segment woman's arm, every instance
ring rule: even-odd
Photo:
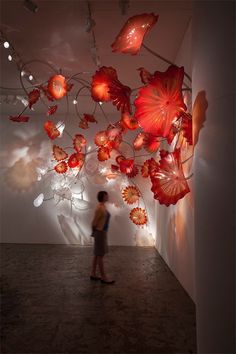
[[[101,223],[104,217],[104,213],[105,214],[103,209],[100,207],[96,209],[93,221],[92,222],[92,228],[95,229],[97,228],[95,227],[97,227],[99,223]]]

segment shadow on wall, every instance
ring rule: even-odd
[[[77,217],[70,217],[62,215],[58,215],[57,218],[63,235],[68,245],[69,244],[75,244],[85,246],[91,246],[92,244],[92,240],[90,236],[86,230],[83,230],[82,226],[81,226]]]
[[[11,142],[6,144],[2,143],[1,151],[0,155],[2,163],[3,181],[12,192],[27,192],[32,190],[36,186],[38,175],[37,168],[45,162],[45,158],[48,154],[49,142],[42,139],[42,132],[38,133],[32,128],[28,131],[17,129],[14,131],[12,137],[8,138]]]
[[[194,145],[195,147],[198,142],[200,130],[204,127],[204,123],[206,120],[206,111],[208,107],[208,103],[206,99],[206,93],[205,91],[201,91],[197,94],[193,107],[193,115],[192,113],[193,121],[193,139]]]

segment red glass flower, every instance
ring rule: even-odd
[[[180,149],[176,149],[173,153],[171,153],[164,151],[161,152],[161,159],[151,176],[152,187],[151,189],[154,194],[155,199],[159,200],[160,204],[165,204],[167,207],[171,204],[176,204],[178,200],[184,197],[190,190],[187,182],[184,176],[180,159]]]
[[[88,122],[95,123],[93,122],[97,123],[97,121],[94,116],[95,115],[88,114],[84,114],[84,116],[83,120],[87,121]]]
[[[73,140],[74,149],[78,152],[80,152],[84,146],[85,146],[87,142],[84,136],[80,134],[76,134]]]
[[[142,132],[138,134],[133,142],[134,149],[136,150],[140,150],[143,146],[145,137],[146,137],[146,133]]]
[[[118,79],[117,74],[115,69],[111,67],[107,67],[103,66],[98,70],[92,78],[91,94],[93,99],[98,102],[106,102],[110,100],[109,85],[113,80],[117,80]]]
[[[107,67],[103,66],[97,71],[93,77],[91,89],[91,94],[93,99],[98,102],[110,101],[111,100],[118,110],[131,112],[130,102],[130,98],[131,90],[129,87],[123,85],[118,79],[117,73],[115,69],[111,67]]]
[[[55,75],[51,77],[48,82],[47,90],[51,97],[57,100],[60,99],[65,96],[68,90],[68,89],[65,77],[61,75]]]
[[[136,203],[141,195],[139,189],[135,186],[127,186],[122,192],[122,196],[125,201],[128,204],[132,204]]]
[[[130,130],[136,130],[139,126],[137,120],[135,118],[128,116],[130,115],[126,112],[122,114],[122,122],[125,126],[127,128]]]
[[[135,117],[144,131],[157,136],[167,137],[170,131],[173,122],[183,111],[187,109],[183,101],[182,92],[182,87],[184,72],[184,67],[179,68],[173,65],[171,65],[166,72],[155,72],[153,80],[147,86],[142,88],[139,92],[139,97],[134,101],[136,108]]]
[[[149,166],[150,160],[146,160],[143,164],[142,168],[141,169],[141,173],[144,178],[150,177],[149,176]]]
[[[182,127],[183,135],[186,139],[189,144],[192,145],[193,145],[192,130],[192,118],[191,114],[187,113],[184,113],[182,116]]]
[[[14,122],[20,122],[18,123],[23,122],[28,122],[28,121],[30,117],[21,115],[19,116],[10,116],[9,119]]]
[[[71,168],[79,167],[81,168],[83,166],[84,162],[84,154],[80,153],[75,153],[71,155],[68,161],[68,166]]]
[[[65,160],[68,156],[68,154],[60,147],[56,145],[53,145],[53,154],[54,158],[58,161]]]
[[[123,85],[117,78],[117,80],[113,80],[109,85],[109,92],[112,102],[117,108],[117,110],[121,110],[122,113],[127,112],[131,113],[130,97],[131,93],[131,89],[127,86]]]
[[[139,170],[137,166],[135,165],[134,164],[132,171],[128,173],[126,173],[127,177],[130,178],[134,178],[139,172]]]
[[[79,123],[79,127],[82,129],[88,129],[89,128],[88,123],[86,120],[82,119],[81,119]]]
[[[153,79],[153,75],[144,68],[142,67],[138,69],[140,72],[140,76],[142,83],[146,85],[148,83]]]
[[[150,177],[155,177],[159,170],[159,165],[154,158],[152,158],[148,160],[149,162],[149,173]],[[161,156],[161,151],[160,154]]]
[[[112,45],[112,52],[117,52],[128,53],[133,55],[137,54],[140,49],[144,36],[147,34],[157,21],[159,16],[152,13],[150,14],[143,14],[134,16],[128,19],[128,20],[125,24],[116,38],[114,43]]]
[[[40,91],[37,89],[35,89],[31,91],[28,95],[29,104],[29,108],[31,108],[33,104],[35,104],[38,100],[40,96]]]
[[[158,150],[160,146],[160,142],[156,136],[154,136],[151,134],[146,133],[143,143],[143,145],[146,151],[150,152],[148,153],[153,153],[157,151]]]
[[[141,225],[145,225],[147,222],[147,215],[145,209],[139,208],[135,208],[133,209],[132,209],[129,216],[133,223],[139,226]]]
[[[131,173],[134,167],[134,160],[132,159],[123,159],[119,161],[120,170],[121,172],[126,174]],[[117,159],[116,161],[118,161]]]
[[[47,114],[47,116],[52,115],[55,113],[58,107],[59,106],[56,105],[49,107]]]
[[[66,162],[65,161],[61,161],[63,162],[58,163],[54,168],[57,173],[64,173],[66,172],[68,167]]]
[[[56,138],[61,135],[60,134],[59,130],[57,129],[55,125],[52,121],[49,120],[44,123],[44,129],[46,132],[49,138],[52,140],[56,139]]]
[[[116,161],[119,165],[121,161],[125,160],[125,157],[123,155],[119,155],[116,157]]]

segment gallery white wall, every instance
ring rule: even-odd
[[[157,225],[156,248],[174,274],[194,301],[195,297],[195,291],[194,276],[195,272],[194,251],[194,227],[193,184],[194,176],[188,181],[191,192],[182,199],[178,201],[176,205],[172,205],[168,207],[161,205],[157,202],[155,204]],[[175,63],[180,66],[184,66],[186,72],[191,76],[192,68],[192,54],[191,50],[192,42],[192,27],[190,22],[187,28],[180,48],[176,56]],[[189,176],[192,172],[192,158],[185,165],[185,177]],[[192,150],[187,144],[184,150],[186,159],[192,155]],[[188,98],[191,102],[191,93]],[[184,155],[181,159],[184,160]]]
[[[155,234],[154,202],[150,189],[151,183],[147,188],[146,181],[141,178],[137,178],[137,183],[144,195],[144,201],[148,211],[149,223],[147,227],[139,228],[133,224],[129,218],[131,208],[122,200],[121,190],[131,182],[126,178],[108,181],[101,173],[101,167],[107,165],[102,163],[99,168],[87,174],[83,179],[85,190],[83,194],[83,199],[89,202],[89,208],[85,210],[77,210],[70,207],[70,202],[66,199],[58,204],[53,199],[46,201],[38,208],[33,207],[33,201],[40,193],[44,193],[45,199],[50,199],[52,195],[51,182],[58,176],[54,170],[38,181],[37,167],[41,168],[51,152],[51,146],[49,140],[42,127],[42,116],[32,113],[30,121],[25,125],[15,124],[6,119],[1,121],[1,129],[4,133],[1,140],[1,157],[2,161],[1,176],[1,242],[8,243],[40,243],[77,244],[86,245],[91,244],[91,222],[97,201],[96,197],[98,190],[108,190],[110,197],[108,207],[112,216],[110,225],[109,240],[110,245],[153,245]],[[97,114],[98,123],[88,131],[81,131],[68,122],[66,128],[71,134],[82,133],[86,136],[89,145],[94,148],[93,137],[96,131],[106,129],[107,122],[102,115]],[[62,146],[72,146],[72,140],[63,138],[55,143]],[[96,152],[88,156],[92,165],[97,163]],[[123,144],[123,150],[132,155],[132,151],[128,144]],[[74,187],[74,191],[80,191],[80,181]],[[73,123],[76,118],[72,113],[70,118]],[[63,119],[63,115],[57,115],[58,119]],[[112,119],[119,119],[117,114]],[[112,164],[110,159],[107,164]]]

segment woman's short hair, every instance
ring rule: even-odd
[[[103,202],[104,200],[105,195],[109,194],[105,191],[99,191],[97,195],[97,199],[99,202]]]

